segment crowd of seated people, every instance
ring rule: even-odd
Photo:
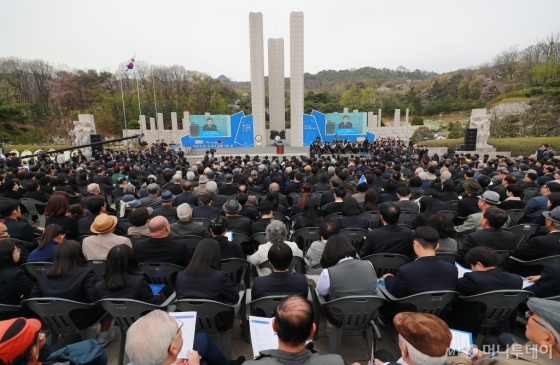
[[[166,159],[139,160],[132,166],[118,153],[106,151],[96,161],[36,165],[27,180],[14,167],[1,171],[0,231],[0,304],[16,304],[27,298],[51,296],[89,303],[115,296],[159,304],[166,298],[152,294],[138,263],[167,263],[182,267],[174,283],[178,298],[203,298],[233,304],[240,300],[237,287],[220,268],[220,259],[245,259],[256,268],[253,299],[273,295],[298,295],[307,297],[309,284],[329,300],[355,295],[380,295],[375,266],[363,258],[373,254],[401,254],[410,261],[383,278],[385,290],[396,299],[432,290],[448,290],[470,295],[503,289],[520,289],[520,275],[535,284],[526,288],[542,299],[560,294],[557,283],[560,273],[558,265],[532,266],[519,263],[560,254],[557,236],[560,231],[560,182],[553,179],[560,162],[551,156],[544,160],[467,155],[430,156],[382,151],[368,158],[356,156],[317,156],[286,159],[226,156],[190,165],[177,155]],[[523,209],[527,214],[520,221],[542,226],[522,245],[516,246],[517,237],[509,231],[510,209]],[[97,307],[93,312],[75,314],[75,321],[84,327],[102,318],[99,340],[107,344],[113,337],[110,317]],[[42,228],[17,200],[26,197],[45,203],[46,226]],[[38,280],[19,267],[26,262],[53,262],[52,266]],[[318,227],[318,235],[308,248],[291,236],[296,230]],[[459,263],[473,271],[460,278],[456,267],[437,256],[442,252],[457,253]],[[476,334],[482,310],[471,306],[464,328]],[[107,270],[101,282],[86,260],[107,260]],[[342,229],[366,229],[362,242],[348,242]],[[306,278],[289,270],[298,257],[305,263]],[[324,313],[332,325],[339,325],[340,313]],[[232,326],[231,312],[219,321],[222,329]],[[188,236],[201,237],[194,250],[185,243]],[[413,213],[414,220],[404,225],[400,220],[404,212]],[[454,321],[461,310],[451,305],[448,321]],[[527,188],[541,189],[533,198],[525,196]],[[369,216],[379,216],[379,221],[372,230]],[[266,236],[266,242],[252,241],[252,235]],[[455,208],[455,218],[439,212]],[[71,202],[78,202],[82,210],[74,209]],[[509,258],[499,259],[503,251]]]

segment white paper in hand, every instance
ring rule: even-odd
[[[196,322],[196,318],[197,312],[171,312],[168,314],[177,321],[179,326],[183,325],[181,329],[183,340],[183,345],[177,357],[179,359],[187,359],[187,351],[192,350],[193,346],[195,332]]]
[[[472,333],[451,329],[450,330],[452,334],[452,339],[451,343],[450,348],[457,351],[462,350],[466,348],[472,348],[473,346]]]
[[[258,357],[260,351],[274,349],[278,349],[278,341],[277,334],[273,331],[272,324],[272,318],[266,318],[253,316],[249,316],[250,330],[254,358]]]
[[[472,272],[472,270],[464,267],[458,263],[456,261],[455,266],[457,267],[458,273],[458,278],[462,278],[466,272]]]

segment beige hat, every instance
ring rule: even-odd
[[[110,232],[118,223],[118,218],[114,216],[110,216],[104,213],[97,215],[94,221],[90,228],[93,233],[101,234]]]

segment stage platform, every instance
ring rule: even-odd
[[[291,147],[285,146],[285,153],[281,155],[276,154],[276,147],[266,147],[244,148],[223,148],[217,149],[213,157],[232,156],[242,156],[249,155],[251,158],[257,155],[261,158],[268,156],[269,160],[274,156],[278,156],[281,158],[283,156],[289,157],[296,156],[309,156],[309,147]],[[209,149],[192,149],[187,156],[188,160],[199,159],[205,158],[205,152]]]

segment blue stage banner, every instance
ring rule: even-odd
[[[214,148],[231,148],[254,147],[253,115],[245,116],[242,111],[231,116],[221,115],[212,115],[211,121],[208,120],[210,116],[203,115],[201,116],[191,116],[191,134],[194,128],[196,136],[186,135],[181,138],[181,143],[183,147],[188,147],[205,149]],[[215,123],[218,127],[218,130],[207,130],[209,129],[216,129],[210,126]],[[224,136],[224,132],[229,135]],[[206,124],[202,125],[203,120]],[[203,127],[207,125],[206,130]]]
[[[336,120],[339,124],[337,125],[329,119],[329,124],[327,127],[327,115],[323,113],[313,110],[310,115],[306,114],[302,114],[303,126],[303,145],[308,146],[315,141],[317,137],[320,137],[322,143],[327,142],[332,142],[336,133],[339,139],[347,139],[350,141],[354,141],[358,138],[363,138],[367,137],[370,142],[375,140],[375,134],[365,131],[366,125],[362,123],[363,119],[362,116],[357,114],[363,114],[367,117],[367,113],[358,113],[342,114],[337,118],[341,121]],[[353,117],[354,124],[358,124],[356,120],[360,121],[361,125],[353,125],[349,128],[344,126],[346,115]],[[362,130],[366,133],[359,133],[358,129]],[[328,117],[332,117],[330,113]]]

